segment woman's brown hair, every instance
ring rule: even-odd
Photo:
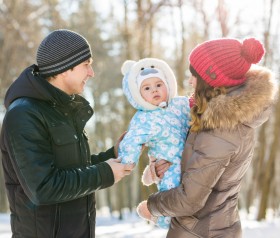
[[[207,84],[200,76],[190,64],[189,69],[192,75],[193,76],[197,78],[196,86],[194,94],[194,99],[195,103],[191,110],[191,121],[190,123],[191,127],[190,131],[193,132],[197,132],[201,130],[202,129],[201,120],[202,115],[206,109],[209,101],[213,98],[226,93],[226,91],[225,87],[221,87],[215,88]]]

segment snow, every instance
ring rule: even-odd
[[[134,213],[126,213],[123,220],[119,220],[116,214],[113,214],[113,216],[109,216],[107,212],[102,211],[98,211],[97,215],[96,234],[96,238],[149,238],[153,237],[160,238],[165,238],[167,231],[156,227],[142,220]],[[256,221],[250,216],[244,213],[240,212],[244,238],[261,238],[265,237],[270,238],[280,238],[280,218],[269,218],[265,221],[260,222]],[[9,214],[3,214],[3,212],[0,216],[0,238],[10,238],[11,236],[9,220]]]

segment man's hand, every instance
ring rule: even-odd
[[[163,178],[164,174],[168,169],[171,165],[172,163],[166,160],[162,160],[164,159],[160,160],[159,160],[155,162],[155,167],[156,175],[161,179]]]
[[[115,159],[110,159],[106,161],[105,162],[109,164],[113,172],[114,176],[115,183],[119,182],[122,178],[130,174],[133,169],[135,166],[135,164],[121,164],[121,159],[119,158]]]

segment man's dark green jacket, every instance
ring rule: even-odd
[[[113,147],[107,151],[96,155],[90,153],[87,134],[85,132],[84,127],[93,114],[93,110],[88,103],[82,96],[76,95],[69,96],[49,83],[37,73],[37,67],[33,65],[26,69],[11,86],[6,93],[5,104],[7,111],[2,125],[1,142],[2,161],[6,186],[11,213],[11,224],[13,237],[35,237],[42,238],[46,237],[77,238],[95,237],[95,202],[94,191],[114,185],[114,176],[110,166],[104,161],[115,157]]]

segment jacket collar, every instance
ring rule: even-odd
[[[250,69],[246,75],[247,81],[242,85],[233,87],[229,89],[226,95],[220,95],[209,102],[206,110],[203,114],[201,120],[201,129],[206,130],[219,128],[220,129],[233,129],[240,123],[253,127],[258,126],[263,123],[267,115],[263,114],[276,100],[278,86],[275,78],[271,71],[263,67],[256,67]]]
[[[36,65],[32,65],[25,69],[21,74],[11,85],[7,91],[4,99],[5,107],[8,108],[11,103],[17,98],[26,97],[34,98],[39,100],[46,101],[52,104],[52,106],[66,107],[70,106],[71,107],[75,107],[82,104],[87,105],[90,103],[85,99],[79,95],[70,96],[64,92],[50,84],[45,78],[41,77],[38,73],[38,68]]]

